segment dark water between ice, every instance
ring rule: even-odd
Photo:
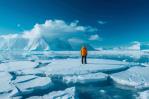
[[[99,86],[80,86],[76,87],[77,95],[79,98],[80,99],[136,99],[137,95],[137,92],[135,91],[130,90],[122,89],[113,85],[109,85],[105,86],[101,86],[103,87]]]

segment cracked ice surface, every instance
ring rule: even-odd
[[[133,67],[125,71],[121,72],[111,75],[111,77],[113,80],[115,82],[121,85],[126,85],[130,87],[133,87],[137,89],[142,89],[149,88],[149,67],[140,67],[136,66],[138,67]]]
[[[21,70],[34,68],[37,64],[36,62],[26,61],[12,61],[14,62],[9,62],[0,64],[0,68],[1,66],[0,71],[14,71]]]
[[[32,93],[35,91],[42,90],[40,91],[45,90],[51,87],[52,85],[51,79],[48,77],[39,77],[25,82],[19,83],[15,83],[15,86],[19,89],[16,91],[12,92],[11,96],[24,95]]]
[[[0,92],[0,97],[8,98],[11,97],[20,99],[20,97],[36,98],[37,99],[41,97],[45,99],[50,99],[53,95],[53,97],[57,97],[59,99],[59,96],[64,98],[69,97],[74,97],[71,99],[73,99],[76,94],[74,96],[74,86],[77,84],[85,84],[97,82],[107,81],[108,75],[104,73],[109,73],[114,71],[117,72],[122,71],[128,69],[128,64],[129,63],[120,61],[104,59],[88,59],[88,64],[81,64],[80,59],[56,59],[58,60],[53,60],[47,61],[43,60],[33,61],[15,61],[11,62],[3,63],[0,64],[0,77],[3,78],[0,83],[0,88],[1,94]],[[60,89],[56,86],[63,86],[63,84],[66,84],[65,88]],[[70,88],[68,87],[73,87],[73,88],[68,89]],[[38,93],[42,93],[43,94],[38,94]]]

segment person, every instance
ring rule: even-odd
[[[87,49],[84,45],[81,49],[81,54],[82,58],[81,61],[82,59],[82,64],[87,64]]]

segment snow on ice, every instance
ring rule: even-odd
[[[27,99],[78,99],[76,94],[75,93],[75,87],[70,87],[72,88],[68,88],[62,91],[54,91],[43,96],[39,96],[41,97],[38,96],[34,96]]]
[[[77,57],[69,57],[65,58],[57,57],[55,56],[63,56],[64,53],[67,56],[68,51],[63,53],[61,52],[51,52],[49,56],[51,55],[54,58],[46,59],[47,60],[38,59],[37,54],[38,53],[34,54],[37,58],[33,61],[28,59],[24,60],[8,60],[0,63],[0,78],[2,78],[0,84],[0,98],[7,99],[19,99],[23,98],[36,99],[69,99],[67,98],[74,99],[79,99],[79,96],[77,96],[79,92],[76,91],[76,87],[79,85],[80,86],[93,85],[110,82],[110,83],[114,82],[114,84],[124,86],[135,89],[135,90],[139,89],[140,92],[137,92],[136,97],[136,98],[142,99],[146,99],[148,92],[149,85],[148,70],[149,70],[148,63],[131,62],[114,60],[110,59],[97,59],[89,57],[87,62],[89,63],[87,64],[81,64],[81,59]],[[129,51],[127,54],[126,51],[122,53],[118,51],[118,54],[120,57],[126,54],[126,56],[131,56],[135,57],[135,53],[136,52],[132,53]],[[139,52],[137,55],[137,60],[143,54],[145,54],[143,52]],[[77,56],[75,52],[68,52],[73,56]],[[105,55],[107,53],[102,51],[97,54]],[[108,54],[112,55],[112,51],[108,51],[107,56]],[[95,55],[96,52],[91,52],[90,55]],[[91,93],[99,92],[99,89]],[[141,67],[140,64],[145,64]],[[115,57],[117,54],[114,52]],[[110,92],[112,92],[112,89],[110,89]],[[108,94],[108,90],[107,92],[104,94]],[[116,87],[113,91],[117,89]],[[28,57],[32,57],[32,54],[31,56]],[[39,54],[42,55],[42,53]],[[79,89],[82,90],[84,89]],[[127,90],[126,93],[127,94]]]
[[[10,82],[11,82],[11,78],[12,78],[10,74],[6,72],[0,72],[0,79],[1,77],[0,84],[0,94],[7,93],[11,91],[12,89]]]
[[[117,73],[112,75],[111,77],[113,80],[115,82],[122,85],[125,85],[136,88],[136,89],[140,89],[149,88],[149,71],[148,73],[149,67],[138,67],[140,66],[135,67],[137,66],[133,67],[125,71]]]
[[[22,82],[21,81],[17,83],[15,83],[13,84],[17,87],[15,88],[18,88],[17,92],[15,89],[14,92],[11,93],[11,96],[15,96],[26,95],[34,92],[35,91],[42,90],[40,91],[45,90],[50,88],[51,85],[52,87],[52,83],[50,78],[48,77],[37,77],[39,78],[34,78],[34,79]],[[28,79],[30,79],[29,77]]]
[[[127,62],[123,62],[119,61],[102,59],[90,59],[88,60],[88,64],[84,65],[80,64],[80,59],[65,59],[67,60],[62,59],[58,59],[56,60],[44,61],[40,60],[36,61],[14,61],[5,63],[1,63],[1,69],[0,76],[4,78],[1,81],[2,84],[0,84],[1,98],[4,94],[5,93],[9,93],[9,97],[16,97],[21,96],[32,95],[39,91],[40,92],[45,91],[50,89],[53,90],[58,85],[54,84],[54,80],[58,77],[62,77],[62,79],[56,79],[60,82],[67,85],[74,85],[78,83],[80,84],[84,84],[96,82],[106,81],[108,76],[108,75],[101,72],[105,72],[120,71],[128,68],[127,64],[129,64]]]
[[[34,68],[37,64],[37,63],[29,61],[12,61],[14,62],[9,62],[1,64],[0,65],[1,69],[0,67],[0,71],[12,71],[21,70]]]
[[[73,75],[86,74],[91,73],[104,72],[108,72],[119,71],[124,70],[128,68],[127,64],[129,63],[125,62],[122,62],[113,60],[99,59],[88,59],[88,64],[85,65],[81,64],[80,60],[82,59],[61,59],[59,60],[53,60],[52,63],[47,66],[43,68],[40,68],[40,70],[44,71],[49,75]]]
[[[107,75],[103,73],[95,73],[91,74],[81,75],[75,76],[77,75],[71,76],[64,76],[63,81],[64,83],[69,84],[79,84],[77,83],[82,84],[91,83],[96,82],[107,81],[108,75]]]

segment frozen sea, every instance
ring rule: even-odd
[[[0,99],[149,99],[149,51],[121,50],[104,50],[100,51],[89,51],[88,54],[88,61],[87,59],[88,64],[81,64],[80,53],[79,51],[32,51],[28,52],[24,51],[1,51],[0,54]]]

